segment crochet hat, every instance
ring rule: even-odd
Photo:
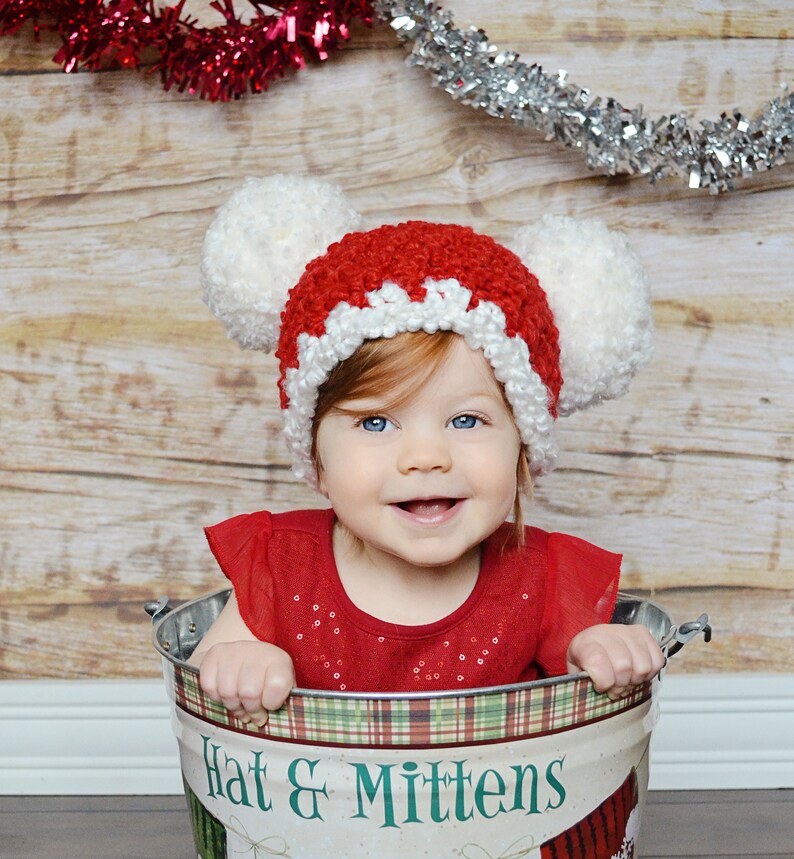
[[[534,476],[551,470],[558,454],[553,434],[554,418],[624,394],[634,373],[650,359],[653,326],[649,292],[641,264],[622,236],[609,231],[601,222],[546,216],[537,224],[519,229],[509,249],[465,226],[412,221],[359,232],[360,218],[336,187],[312,178],[274,176],[247,180],[218,211],[205,237],[201,272],[205,302],[242,347],[277,352],[285,435],[297,475],[317,485],[311,454],[311,425],[319,388],[336,365],[352,355],[365,340],[392,337],[401,332],[450,330],[462,336],[471,349],[481,349],[504,387]]]

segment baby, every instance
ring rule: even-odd
[[[203,689],[244,722],[261,726],[295,687],[362,692],[431,691],[501,685],[585,670],[598,690],[615,697],[658,673],[665,657],[645,626],[609,625],[619,582],[620,558],[580,539],[524,526],[520,498],[555,463],[554,418],[625,392],[632,375],[649,358],[652,323],[648,293],[640,265],[623,240],[599,224],[557,219],[518,232],[512,251],[465,227],[416,221],[360,232],[358,218],[337,189],[312,179],[275,177],[247,182],[220,210],[207,235],[202,272],[206,301],[241,345],[268,350],[277,345],[285,435],[295,469],[328,499],[330,509],[243,515],[206,530],[210,546],[235,591],[193,655]]]

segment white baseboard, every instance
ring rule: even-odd
[[[170,708],[163,683],[156,681],[0,681],[0,795],[165,795],[181,793],[182,787],[176,742],[170,728]],[[667,675],[660,690],[661,717],[652,741],[650,788],[658,790],[707,789],[794,788],[794,674]]]

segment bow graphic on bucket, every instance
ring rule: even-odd
[[[472,843],[468,843],[461,848],[461,856],[465,859],[522,859],[522,857],[529,857],[536,849],[536,843],[533,835],[527,835],[519,838],[503,850],[498,856],[494,856],[485,848],[479,845]],[[472,854],[471,850],[477,851]]]
[[[238,817],[232,816],[226,826],[227,830],[237,836],[247,845],[242,852],[235,851],[235,856],[244,856],[249,853],[253,853],[253,859],[265,859],[269,856],[289,856],[289,848],[286,841],[281,836],[271,835],[257,841],[253,840]]]

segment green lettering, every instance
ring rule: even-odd
[[[201,734],[203,742],[203,754],[206,771],[209,797],[224,796],[218,763],[218,752],[221,747],[212,743],[212,764],[211,766],[208,757],[208,747],[210,744],[210,737]]]
[[[504,805],[500,800],[497,810],[492,813],[488,813],[485,806],[485,797],[495,796],[500,797],[504,796],[506,791],[506,786],[503,778],[500,773],[492,769],[487,769],[481,775],[477,782],[475,789],[475,804],[481,816],[490,819],[506,810]],[[496,783],[494,791],[487,789],[487,781],[490,775]]]
[[[304,819],[316,819],[323,820],[318,807],[318,793],[328,798],[327,787],[325,781],[321,787],[305,786],[297,782],[297,770],[300,763],[308,766],[309,779],[313,777],[314,770],[319,761],[300,758],[292,761],[288,769],[288,779],[295,789],[290,794],[289,803],[294,813]],[[310,794],[311,811],[305,814],[301,807],[300,797],[304,792]]]
[[[391,770],[394,765],[378,764],[379,774],[376,782],[372,781],[367,763],[351,763],[356,770],[356,793],[358,804],[358,811],[352,817],[369,819],[364,810],[362,791],[371,805],[373,805],[380,790],[382,790],[383,812],[384,821],[379,828],[399,828],[395,821],[391,776]]]
[[[450,778],[455,784],[455,810],[456,820],[463,821],[473,818],[473,808],[466,811],[464,807],[465,795],[465,784],[471,785],[472,781],[472,776],[470,771],[465,775],[463,769],[467,761],[454,761],[455,768],[455,775]]]
[[[225,764],[227,771],[231,763],[236,771],[236,776],[228,780],[226,784],[226,789],[228,798],[233,804],[251,806],[248,797],[247,788],[241,766],[236,759],[225,753]],[[239,793],[237,797],[235,795],[235,785],[239,786]]]
[[[429,777],[423,776],[423,785],[431,784],[430,811],[431,820],[436,823],[443,822],[449,818],[449,810],[447,809],[442,816],[440,805],[440,785],[448,786],[450,778],[447,773],[439,774],[439,768],[442,762],[430,762],[431,776]]]
[[[261,764],[260,759],[263,752],[254,752],[254,764],[248,766],[248,773],[254,775],[257,795],[257,804],[262,811],[270,811],[272,807],[272,802],[266,799],[263,781],[266,780],[267,764]]]
[[[510,768],[516,773],[516,783],[514,797],[514,803],[512,811],[526,808],[524,801],[524,777],[528,770],[531,774],[531,789],[529,806],[526,813],[529,814],[539,813],[537,797],[538,793],[538,776],[537,769],[533,764],[528,764],[523,767],[519,765],[514,765]]]
[[[415,783],[419,776],[418,769],[418,764],[410,761],[404,763],[402,777],[407,781],[407,815],[403,823],[423,823],[417,814],[416,791]]]
[[[554,810],[560,807],[564,803],[566,796],[566,792],[564,786],[553,773],[553,769],[557,764],[561,773],[564,762],[564,756],[563,758],[552,760],[548,765],[546,769],[546,779],[548,784],[557,794],[559,801],[554,805],[550,799],[547,803],[546,810]]]

